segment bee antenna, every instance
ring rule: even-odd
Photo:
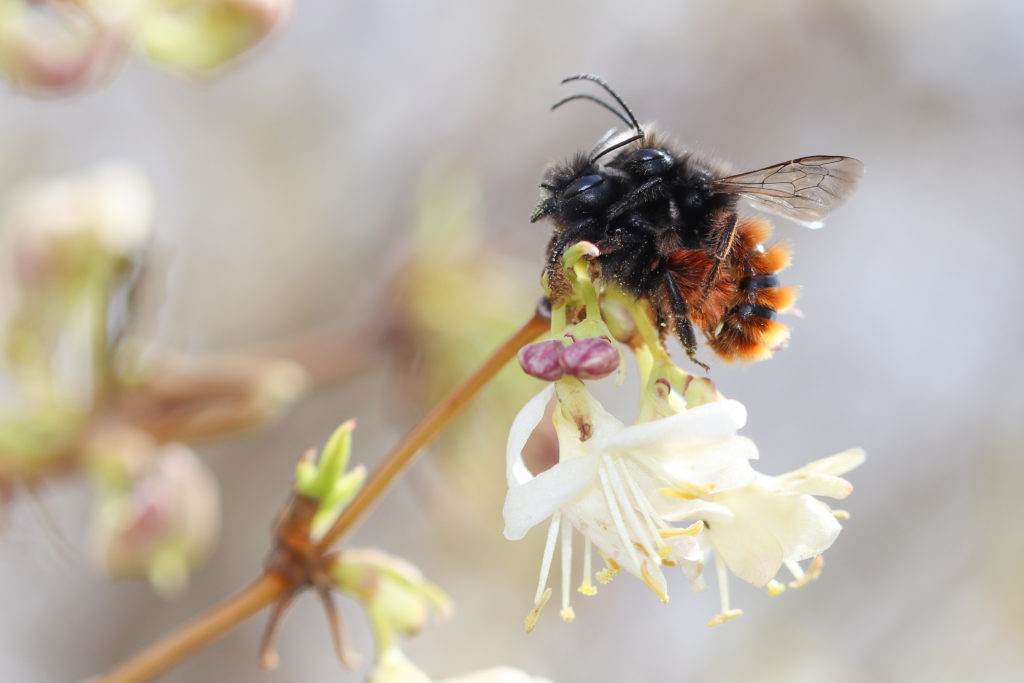
[[[615,150],[625,146],[633,142],[643,139],[644,135],[642,132],[612,145],[594,156],[590,158],[589,162],[592,164],[598,160],[601,157]]]
[[[591,101],[603,107],[612,113],[626,125],[632,127],[631,122],[619,111],[606,102],[594,96],[586,94],[576,94],[565,98],[555,103],[551,108],[552,111],[558,108],[568,102],[575,100],[583,99]]]
[[[623,109],[628,116],[634,130],[636,130],[639,136],[643,137],[643,131],[632,111],[620,96],[611,88],[609,84],[597,75],[584,73],[570,76],[562,80],[561,85],[571,81],[584,80],[588,80],[596,83],[604,89],[608,94],[612,96],[615,100]]]

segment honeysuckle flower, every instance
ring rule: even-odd
[[[154,195],[146,176],[135,166],[122,162],[109,162],[80,173],[26,183],[10,199],[3,221],[13,235],[16,273],[23,288],[32,290],[48,286],[81,287],[83,279],[121,267],[136,257],[149,240],[154,216]]]
[[[675,528],[662,519],[652,502],[664,488],[692,498],[713,490],[726,490],[749,485],[756,477],[747,460],[758,457],[753,442],[735,433],[745,423],[746,411],[738,401],[714,401],[665,418],[627,427],[604,409],[576,379],[567,378],[553,384],[529,401],[513,422],[507,446],[507,475],[509,490],[504,506],[505,536],[511,540],[521,539],[530,528],[551,517],[534,609],[526,621],[529,631],[551,592],[545,588],[555,548],[560,542],[562,555],[562,618],[573,619],[569,596],[573,528],[585,537],[581,593],[593,594],[590,565],[592,545],[605,558],[608,568],[597,576],[605,580],[621,569],[641,579],[657,595],[667,602],[667,591],[661,565],[679,565],[697,590],[701,587],[703,552],[697,538],[702,524]],[[559,463],[538,475],[527,470],[521,451],[544,414],[546,404],[557,393],[558,399],[553,418],[559,446]]]
[[[758,473],[753,481],[746,486],[722,491],[710,491],[699,498],[662,500],[656,506],[665,520],[678,522],[685,520],[703,523],[705,536],[713,549],[719,569],[719,581],[722,594],[722,612],[710,624],[715,625],[741,613],[729,607],[724,567],[741,579],[757,586],[768,586],[773,595],[784,587],[774,579],[784,564],[795,577],[789,587],[798,587],[816,577],[822,566],[820,555],[831,545],[841,530],[837,517],[846,515],[841,511],[833,511],[814,495],[842,499],[852,493],[852,485],[840,476],[860,465],[865,454],[857,448],[842,453],[813,462],[795,471],[775,477]],[[805,572],[798,563],[814,557],[809,571]]]
[[[863,460],[861,451],[848,451],[776,478],[754,472],[748,461],[759,457],[753,442],[735,434],[747,419],[743,405],[722,396],[710,379],[694,377],[671,362],[649,303],[605,282],[597,288],[589,268],[599,248],[581,241],[563,252],[561,277],[549,277],[544,283],[551,306],[551,340],[525,347],[519,357],[526,373],[555,382],[524,406],[512,425],[507,446],[508,493],[504,508],[506,538],[521,539],[532,526],[551,518],[534,608],[526,619],[527,632],[535,626],[539,612],[551,595],[546,583],[556,547],[562,546],[562,618],[573,619],[569,596],[573,529],[585,538],[582,593],[593,594],[590,567],[592,545],[603,555],[608,567],[597,575],[603,582],[622,569],[639,578],[665,602],[668,598],[661,566],[680,566],[695,591],[703,588],[703,561],[708,552],[715,558],[722,609],[707,625],[716,626],[742,613],[729,605],[728,571],[775,594],[785,587],[774,578],[784,564],[794,575],[793,588],[813,579],[822,567],[820,555],[838,536],[841,511],[834,512],[813,496],[845,497],[852,489],[840,476]],[[628,427],[606,411],[586,390],[581,380],[599,377],[624,366],[618,341],[633,350],[641,381],[641,398],[635,423]],[[557,396],[552,420],[557,439],[557,462],[544,471],[530,471],[522,452],[552,398]],[[806,572],[798,562],[815,558]],[[556,356],[562,373],[552,370]]]
[[[96,507],[92,522],[90,544],[95,564],[113,578],[146,577],[161,595],[172,596],[183,590],[191,571],[209,555],[216,541],[220,524],[219,490],[215,478],[192,451],[180,444],[157,445],[149,435],[128,428],[114,428],[95,437],[88,458],[88,465],[97,486]]]

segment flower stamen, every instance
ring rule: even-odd
[[[684,535],[694,537],[698,536],[704,529],[704,524],[703,520],[699,520],[688,526],[683,528],[672,527],[660,529],[658,533],[663,538],[669,538]]]
[[[540,612],[552,594],[551,588],[547,588],[538,600],[528,615],[525,620],[526,633],[529,633],[533,631],[536,625]]]
[[[606,557],[602,557],[606,563],[606,567],[597,573],[596,577],[600,583],[605,584],[609,583],[613,578],[621,572],[621,568],[613,559]]]
[[[607,474],[603,466],[598,468],[598,473],[602,486],[602,490],[605,496],[607,506],[612,517],[621,541],[624,547],[629,554],[630,559],[635,565],[639,565],[640,561],[631,543],[622,518],[621,512],[615,500],[612,492]]]
[[[562,603],[560,613],[561,618],[568,623],[574,620],[574,612],[570,604],[571,561],[572,557],[572,524],[567,524],[562,527],[561,534],[562,581]]]
[[[631,504],[629,496],[623,484],[622,478],[614,465],[614,461],[608,456],[603,456],[602,465],[606,469],[613,493],[619,505],[625,519],[633,532],[635,540],[633,541],[648,558],[654,558],[658,556],[637,515],[635,507]]]
[[[591,539],[585,535],[585,544],[583,566],[583,575],[581,584],[578,590],[581,594],[591,596],[597,593],[596,589],[591,580],[591,556],[592,552],[591,543]]]
[[[721,605],[721,612],[707,622],[707,627],[714,627],[722,624],[742,614],[742,609],[730,609],[727,567],[716,551],[714,554],[717,577],[719,586]]]
[[[561,512],[553,514],[543,555],[538,587],[535,596],[535,604],[542,604],[541,599],[546,586],[554,551],[560,523]]]
[[[703,484],[696,484],[684,481],[679,481],[672,487],[659,488],[659,492],[666,496],[679,499],[688,500],[693,500],[701,498],[711,493],[715,488],[715,483]]]
[[[663,602],[667,603],[669,600],[668,596],[665,590],[655,579],[648,569],[648,564],[645,560],[640,566],[641,575],[644,582]]]
[[[636,506],[648,528],[650,536],[657,548],[658,557],[664,564],[674,554],[672,548],[663,542],[659,532],[659,527],[668,526],[660,518],[629,472],[623,460],[615,460],[615,465],[621,476],[625,480]]]
[[[814,558],[806,571],[806,573],[795,560],[785,560],[785,565],[794,577],[795,581],[789,582],[789,587],[795,589],[800,588],[817,579],[823,569],[824,561],[822,555],[814,556]]]

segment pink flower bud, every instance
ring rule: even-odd
[[[619,365],[620,357],[616,348],[606,338],[587,338],[565,347],[561,354],[561,366],[565,373],[583,380],[602,378],[616,371]]]
[[[523,346],[518,353],[518,359],[523,370],[528,374],[539,379],[547,381],[556,381],[564,374],[560,361],[564,346],[560,340],[551,340]]]

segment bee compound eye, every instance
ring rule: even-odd
[[[664,159],[668,157],[667,153],[662,150],[648,148],[644,148],[633,153],[633,160],[641,162],[647,162],[659,159]]]
[[[602,175],[593,174],[580,177],[574,180],[562,190],[560,210],[564,216],[576,218],[592,215],[601,211],[611,204],[615,198],[616,192],[615,184]]]
[[[645,177],[651,177],[663,174],[672,168],[675,162],[673,157],[667,151],[659,149],[646,148],[635,151],[631,154],[627,162],[628,166],[636,173]]]
[[[596,175],[587,175],[579,177],[574,180],[562,190],[562,195],[563,199],[571,199],[600,186],[604,181],[604,177]]]

